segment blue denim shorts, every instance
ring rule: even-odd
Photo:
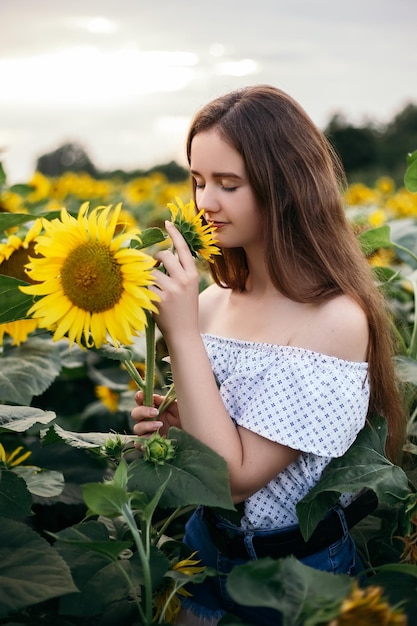
[[[282,617],[278,611],[262,607],[256,607],[237,605],[229,595],[226,589],[227,576],[234,566],[244,563],[251,559],[256,560],[258,557],[252,545],[252,537],[257,536],[268,536],[277,534],[277,530],[267,531],[245,531],[233,524],[225,518],[221,518],[218,527],[230,530],[243,536],[248,554],[248,559],[231,559],[221,553],[211,540],[207,526],[203,518],[203,507],[198,507],[187,522],[185,529],[184,543],[193,550],[198,550],[198,556],[204,565],[217,569],[219,576],[215,577],[208,577],[202,584],[188,585],[187,589],[193,596],[183,600],[183,608],[190,608],[197,616],[202,617],[220,619],[226,612],[239,617],[246,622],[254,626],[280,626]],[[336,507],[344,532],[343,536],[333,544],[319,552],[300,559],[302,563],[315,569],[335,573],[343,573],[355,576],[363,569],[354,544],[347,527],[342,507]],[[282,533],[289,529],[283,528]]]

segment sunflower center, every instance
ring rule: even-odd
[[[88,242],[77,247],[68,255],[62,268],[61,279],[64,292],[73,304],[86,311],[97,313],[110,309],[119,301],[123,291],[123,278],[120,267],[107,246],[100,242]]]
[[[0,274],[2,274],[13,277],[26,282],[32,283],[36,282],[29,278],[24,269],[29,260],[29,256],[34,257],[38,256],[34,250],[34,244],[32,241],[29,245],[28,249],[21,247],[14,251],[7,260],[4,260],[1,264]]]

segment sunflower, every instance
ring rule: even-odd
[[[407,617],[402,611],[392,608],[382,596],[383,590],[381,587],[371,586],[361,590],[355,582],[352,592],[342,603],[339,616],[328,625],[331,626],[349,626],[353,624],[357,626],[407,626]]]
[[[35,242],[42,229],[42,221],[39,217],[33,223],[26,233],[24,237],[13,234],[9,236],[6,242],[0,243],[0,274],[2,274],[23,280],[27,282],[28,278],[25,272],[25,266],[28,261],[31,254],[34,254]]]
[[[33,319],[23,319],[21,320],[17,320],[10,322],[0,324],[0,345],[2,345],[5,334],[9,335],[12,339],[12,345],[18,346],[26,341],[29,334],[33,332],[38,326],[38,321]]]
[[[189,597],[193,595],[182,587],[181,587],[173,594],[175,587],[175,581],[172,579],[165,583],[154,598],[155,613],[152,621],[156,622],[165,610],[164,623],[174,624],[181,607],[181,602],[178,596]],[[200,560],[193,559],[196,553],[195,551],[189,556],[191,557],[175,562],[170,571],[177,572],[189,577],[202,572],[207,568],[204,566],[199,566]]]
[[[369,262],[372,267],[389,267],[395,260],[395,253],[390,249],[385,248],[383,249],[381,248],[367,258]]]
[[[42,220],[45,234],[38,237],[35,250],[39,257],[33,258],[27,266],[28,277],[38,284],[20,287],[24,293],[40,297],[27,312],[39,321],[39,326],[54,331],[54,341],[67,337],[71,345],[75,342],[81,347],[99,347],[110,339],[115,346],[132,343],[134,335],[142,332],[147,324],[147,311],[157,312],[154,302],[160,298],[147,288],[154,282],[151,274],[154,264],[154,259],[140,250],[129,247],[130,240],[140,240],[140,229],[132,229],[116,235],[121,207],[121,202],[113,210],[111,205],[97,207],[89,213],[89,203],[85,202],[80,208],[77,219],[70,215],[64,207],[61,212],[60,219]]]
[[[24,205],[24,201],[21,195],[8,189],[3,189],[0,193],[0,212],[13,213],[28,213],[28,212]]]
[[[33,189],[28,195],[26,200],[30,203],[36,203],[47,200],[49,198],[51,187],[51,181],[39,171],[35,171],[35,172],[29,182],[29,186]]]
[[[212,255],[222,254],[220,249],[215,245],[216,241],[213,233],[214,229],[210,224],[204,224],[202,218],[204,210],[200,210],[197,214],[193,200],[184,205],[183,201],[177,196],[174,201],[167,204],[170,210],[173,223],[181,233],[188,245],[193,256],[199,256],[205,260],[212,262]]]
[[[9,236],[6,242],[0,243],[0,274],[23,280],[27,282],[28,278],[24,268],[29,259],[29,255],[34,253],[35,240],[41,231],[42,227],[42,223],[41,219],[37,219],[27,231],[24,237],[13,234]],[[38,325],[37,320],[31,319],[22,319],[0,324],[0,346],[3,342],[5,333],[13,339],[12,345],[19,345],[27,340],[28,335],[36,329]]]
[[[31,451],[27,451],[22,454],[20,454],[23,449],[23,446],[18,446],[15,450],[10,453],[7,453],[3,445],[0,442],[0,462],[4,468],[11,468],[20,465],[31,455]]]
[[[103,385],[97,385],[95,388],[95,393],[97,397],[103,404],[111,413],[116,413],[118,409],[119,403],[119,394],[108,387]]]

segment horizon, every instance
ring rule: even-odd
[[[0,44],[0,81],[4,87],[0,92],[0,159],[11,182],[23,182],[33,173],[37,158],[69,143],[79,144],[100,171],[145,169],[172,161],[185,166],[185,135],[190,120],[199,107],[224,92],[249,84],[270,83],[285,90],[297,100],[322,130],[337,112],[354,125],[367,123],[386,124],[408,104],[417,104],[417,88],[415,78],[417,4],[412,0],[351,0],[348,6],[336,4],[330,0],[297,0],[290,5],[284,0],[260,0],[254,10],[251,0],[213,0],[209,8],[196,4],[190,12],[184,1],[156,0],[152,7],[141,0],[121,0],[116,4],[110,0],[74,0],[69,4],[52,1],[0,0],[0,18],[3,26]]]

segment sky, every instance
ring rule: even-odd
[[[335,113],[343,114],[351,124],[387,123],[410,102],[417,104],[417,1],[411,0],[236,0],[81,0],[0,0],[0,159],[6,172],[8,183],[26,182],[34,172],[37,158],[69,142],[79,143],[99,170],[145,168],[174,160],[185,166],[185,137],[188,125],[195,112],[209,100],[235,88],[250,84],[270,83],[286,91],[300,103],[322,130]]]

